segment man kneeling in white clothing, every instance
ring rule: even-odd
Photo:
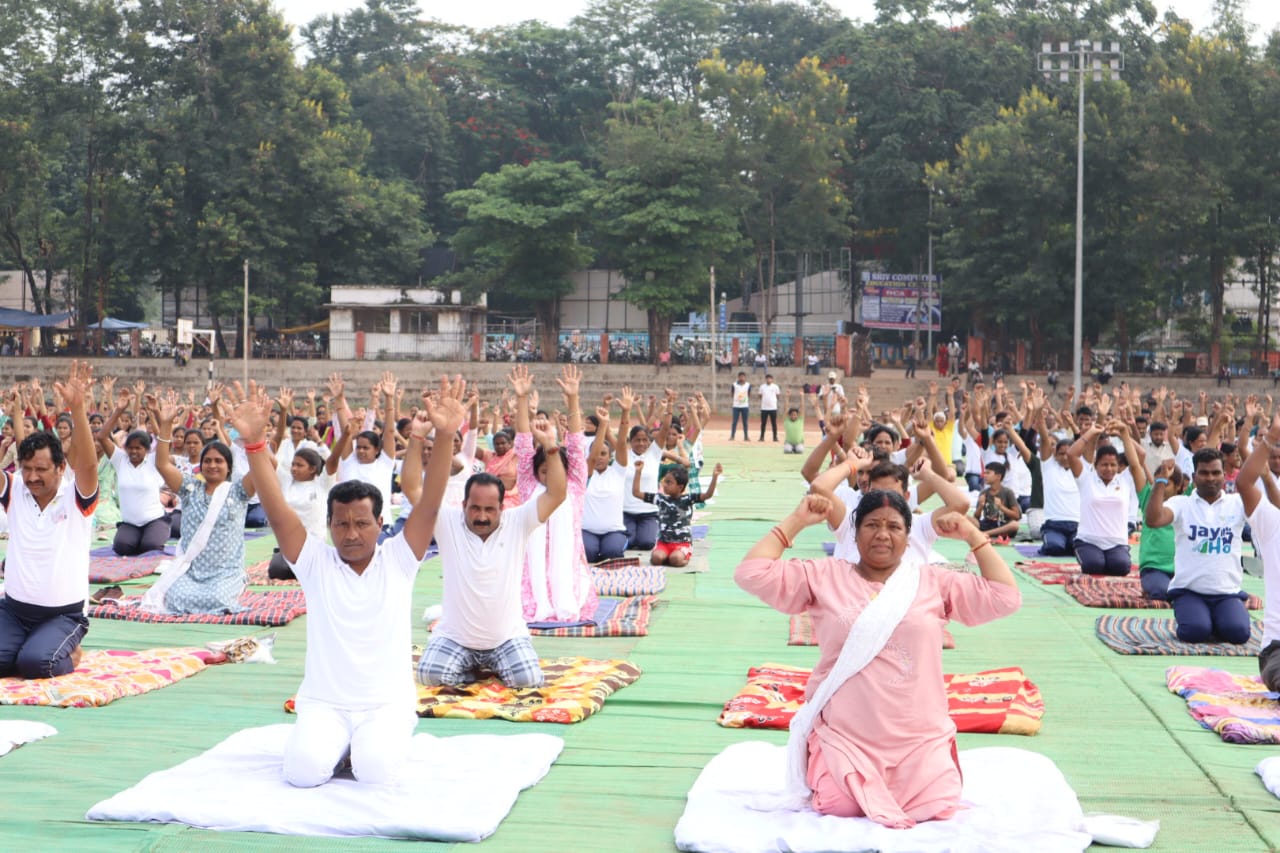
[[[361,782],[379,784],[395,783],[404,765],[416,724],[416,694],[408,658],[411,641],[410,605],[415,577],[429,545],[452,462],[449,454],[433,454],[425,471],[427,499],[417,505],[400,533],[377,544],[381,526],[381,493],[377,487],[356,480],[338,484],[328,494],[328,525],[333,547],[309,533],[286,501],[268,455],[262,452],[272,403],[255,387],[247,401],[237,408],[231,422],[242,437],[260,499],[283,554],[300,582],[307,600],[307,643],[304,678],[296,697],[297,722],[284,751],[284,779],[298,788],[325,784],[344,760],[349,759],[354,777]],[[452,435],[466,417],[462,399],[465,382],[442,379],[438,395],[423,395],[425,409],[417,417],[428,420],[439,434]],[[420,476],[421,452],[408,455],[405,475]]]

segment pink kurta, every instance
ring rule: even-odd
[[[564,445],[568,462],[566,499],[555,512],[568,512],[572,515],[571,537],[566,536],[562,542],[554,532],[557,526],[548,522],[546,539],[547,597],[557,611],[571,611],[566,618],[549,617],[542,621],[578,622],[591,619],[599,606],[589,565],[586,560],[581,534],[588,471],[585,458],[584,437],[580,432],[569,432],[565,437]],[[533,471],[534,446],[531,433],[517,433],[514,451],[517,457],[517,479],[519,492],[529,501],[543,490]],[[527,556],[522,581],[522,602],[524,616],[529,622],[538,617],[537,604],[531,584],[531,576]],[[572,564],[572,590],[552,588],[552,565],[561,565],[566,561]]]
[[[961,799],[961,778],[954,754],[955,726],[949,716],[942,669],[942,631],[950,618],[972,626],[1016,612],[1022,600],[1017,588],[990,582],[977,575],[926,565],[921,566],[918,595],[878,656],[836,691],[812,728],[808,782],[814,793],[814,809],[824,813],[850,813],[835,800],[851,797],[863,814],[884,825],[905,828],[920,820],[950,817]],[[810,698],[833,667],[855,619],[884,586],[864,579],[849,562],[829,557],[820,561],[747,559],[738,566],[734,577],[740,586],[786,614],[809,612],[821,656],[806,689]]]

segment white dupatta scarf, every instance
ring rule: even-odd
[[[806,781],[808,754],[808,739],[814,723],[830,699],[845,682],[863,669],[879,654],[915,599],[918,592],[920,573],[919,561],[905,554],[903,561],[889,578],[879,595],[872,599],[854,622],[831,671],[810,700],[803,705],[792,719],[787,746],[787,773],[784,790],[780,795],[766,795],[755,798],[752,808],[759,810],[780,810],[799,811],[809,807],[811,792]]]
[[[184,550],[179,544],[179,552],[176,558],[161,575],[160,580],[146,591],[139,605],[141,609],[157,614],[169,612],[163,603],[169,588],[190,569],[192,563],[202,552],[207,545],[217,520],[228,498],[231,487],[231,481],[223,481],[212,493],[207,511],[188,548]]]
[[[583,603],[574,592],[575,561],[572,555],[574,534],[572,502],[567,498],[551,515],[545,523],[537,527],[529,536],[526,551],[526,563],[535,606],[535,612],[530,622],[577,620]],[[526,501],[534,501],[547,489],[540,485]],[[551,561],[547,557],[549,549],[552,556]]]

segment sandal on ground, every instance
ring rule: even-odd
[[[117,585],[110,585],[97,590],[90,598],[91,603],[98,605],[109,603],[118,603],[123,597],[123,591],[121,587]]]

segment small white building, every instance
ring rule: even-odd
[[[443,360],[470,360],[477,340],[483,340],[487,299],[483,295],[475,302],[465,302],[460,290],[447,291],[433,288],[380,285],[336,285],[331,288],[329,308],[329,355],[331,359],[395,360],[400,359]]]

